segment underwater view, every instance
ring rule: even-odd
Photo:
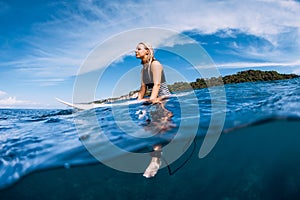
[[[300,147],[300,78],[295,79],[263,82],[253,82],[225,85],[226,96],[225,109],[217,111],[226,115],[220,137],[209,153],[202,157],[198,155],[205,138],[213,133],[209,132],[212,113],[212,101],[209,89],[205,88],[192,91],[177,92],[164,102],[164,106],[125,102],[114,105],[106,104],[100,107],[82,111],[66,107],[66,109],[0,109],[0,195],[3,199],[300,199]],[[183,144],[184,149],[177,149],[182,153],[177,157],[168,159],[168,153],[163,151],[162,167],[153,178],[148,179],[142,176],[151,157],[149,153],[154,145],[168,146],[171,141]],[[145,154],[145,162],[134,162],[125,156],[129,154]],[[112,146],[123,151],[115,151]],[[117,165],[111,164],[116,161]]]

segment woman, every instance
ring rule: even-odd
[[[158,102],[162,99],[170,95],[170,93],[167,86],[163,68],[159,61],[157,61],[154,57],[154,53],[153,49],[151,45],[143,42],[142,42],[137,45],[137,47],[135,52],[136,54],[136,58],[141,59],[141,62],[143,66],[141,73],[142,73],[141,83],[140,92],[139,90],[138,100],[145,100],[150,101],[154,103]],[[151,95],[149,99],[144,99],[147,90],[151,91]]]
[[[141,71],[141,85],[138,97],[138,100],[150,101],[152,103],[158,103],[160,108],[165,109],[161,100],[165,98],[170,95],[169,89],[168,89],[162,65],[154,57],[154,53],[153,49],[151,45],[143,42],[142,42],[137,45],[135,52],[136,54],[136,58],[141,59],[141,64],[142,62],[143,67]],[[154,177],[161,165],[161,153],[162,145],[156,145],[152,148],[155,150],[151,154],[152,158],[150,163],[143,175],[147,178]],[[157,133],[162,132],[159,130],[168,130],[165,126],[156,127],[161,123],[157,124],[153,123],[149,124],[155,129]],[[164,116],[167,120],[162,119],[161,122],[165,122],[173,115],[169,112],[166,112],[166,116]],[[145,99],[144,97],[147,90],[151,92],[150,99]]]

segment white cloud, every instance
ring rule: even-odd
[[[194,41],[181,35],[177,32],[165,29],[157,28],[143,28],[139,29],[136,29],[124,32],[120,34],[116,35],[103,43],[93,50],[89,56],[85,61],[80,69],[79,74],[86,73],[103,67],[114,61],[118,62],[122,61],[122,57],[126,55],[133,54],[135,48],[138,43],[145,40],[145,38],[148,38],[147,42],[151,43],[155,49],[161,46],[167,47],[171,47],[177,44],[184,44],[193,42]]]
[[[6,93],[5,91],[1,91],[0,89],[0,96],[4,96]]]
[[[216,65],[221,68],[241,68],[258,67],[293,67],[297,68],[296,67],[300,68],[300,60],[298,60],[298,61],[286,63],[266,62],[237,62],[233,63],[217,64]]]
[[[24,108],[29,107],[34,107],[38,106],[38,104],[30,101],[24,100],[20,100],[15,97],[9,97],[1,99],[0,100],[0,108],[15,108],[20,107]]]
[[[0,105],[13,105],[23,103],[25,102],[16,99],[16,97],[9,97],[5,99],[0,99]]]
[[[288,73],[291,73],[300,75],[300,60],[298,60],[294,62],[240,62],[216,63],[213,65],[209,65],[205,64],[197,66],[196,68],[200,70],[207,70],[216,68],[221,69],[230,69],[234,70],[235,69],[252,68],[262,68],[263,70],[267,68],[269,68],[280,67],[283,72],[286,72],[285,67],[289,68]]]
[[[38,106],[38,104],[27,100],[21,100],[16,98],[18,97],[11,96],[7,97],[7,93],[5,91],[1,91],[0,89],[0,108],[12,108],[23,107],[21,108],[30,107],[34,107]]]
[[[33,25],[33,34],[24,38],[25,42],[30,45],[31,51],[27,51],[27,56],[20,59],[15,62],[24,72],[29,70],[33,77],[40,77],[38,78],[50,77],[61,78],[74,75],[82,64],[89,53],[94,48],[100,43],[104,42],[120,33],[131,29],[149,27],[160,27],[174,30],[178,32],[189,30],[196,30],[202,33],[213,33],[221,29],[238,29],[247,33],[265,38],[271,42],[275,47],[280,47],[280,45],[290,44],[295,48],[293,52],[299,52],[300,48],[300,34],[299,30],[300,26],[300,4],[294,1],[273,1],[269,0],[245,1],[236,0],[228,1],[193,0],[179,1],[152,1],[150,4],[147,0],[141,1],[126,1],[126,3],[118,1],[82,1],[75,4],[64,6],[64,10],[58,10],[57,13],[53,13],[53,20],[43,23]],[[132,36],[132,50],[136,45],[134,39],[152,40],[153,35],[149,34]],[[294,54],[282,52],[279,48],[279,52],[275,58],[290,59],[296,59]],[[100,65],[112,59],[107,51],[100,56],[105,60],[100,61]],[[121,41],[112,47],[115,51],[122,48],[123,43]],[[90,69],[95,69],[97,66],[93,64]],[[271,60],[276,56],[269,55]],[[159,37],[161,41],[166,37]],[[124,55],[124,52],[120,52],[120,56]],[[288,33],[293,32],[293,36]],[[99,58],[93,61],[99,61]]]
[[[21,104],[26,103],[26,101],[18,100],[17,101],[16,97],[7,97],[9,98],[1,99],[0,100],[0,106],[9,106]]]

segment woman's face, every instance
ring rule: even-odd
[[[138,44],[137,48],[136,46],[135,55],[136,53],[136,58],[142,58],[148,54],[148,50],[144,48],[146,47],[142,44]]]

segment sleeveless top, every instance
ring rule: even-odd
[[[154,85],[153,80],[153,75],[151,70],[151,66],[147,67],[144,67],[143,65],[142,71],[142,75],[143,81],[145,84],[147,89],[152,92],[152,89]],[[165,75],[163,69],[162,71],[161,77],[160,88],[158,93],[158,97],[164,96],[171,95],[171,94],[168,88],[166,81]]]

